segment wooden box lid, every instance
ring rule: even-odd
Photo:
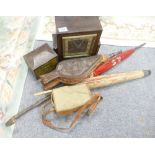
[[[40,47],[32,51],[24,56],[24,58],[26,62],[30,69],[31,68],[33,70],[34,70],[39,67],[41,66],[52,59],[58,56],[57,55],[53,50],[52,50],[48,44],[45,44]]]

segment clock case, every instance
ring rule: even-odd
[[[81,57],[86,56],[92,56],[97,54],[100,46],[100,39],[102,32],[102,27],[98,16],[55,16],[56,32],[56,33],[52,35],[53,39],[53,47],[56,52],[57,52],[60,61],[64,59],[71,58]],[[74,47],[73,46],[74,44],[79,42],[80,41],[82,42],[81,46],[82,45],[81,49],[78,49],[78,50]],[[70,49],[68,48],[71,47]],[[65,50],[67,49],[68,51]],[[66,54],[67,52],[67,56]]]

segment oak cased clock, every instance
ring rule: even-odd
[[[53,34],[53,44],[54,48],[57,53],[59,57],[59,60],[64,60],[62,59],[89,56],[96,55],[99,49],[100,45],[100,38],[102,31],[102,27],[100,23],[99,18],[95,16],[57,16],[55,17],[56,29],[56,34]]]

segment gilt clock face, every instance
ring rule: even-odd
[[[74,36],[64,37],[62,38],[63,42],[63,57],[65,58],[74,57],[89,56],[91,53],[94,47],[94,45],[96,38],[97,34],[91,34],[89,35],[84,35]]]
[[[82,52],[87,50],[88,42],[88,40],[86,39],[78,39],[76,40],[72,41],[74,40],[68,41],[68,51],[69,53],[73,53],[76,52],[74,53],[78,52]]]

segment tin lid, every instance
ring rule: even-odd
[[[57,55],[47,43],[45,44],[44,44],[38,48],[25,55],[24,58],[26,62],[30,69],[31,68],[33,70],[34,70],[47,62],[56,57],[57,57]]]

